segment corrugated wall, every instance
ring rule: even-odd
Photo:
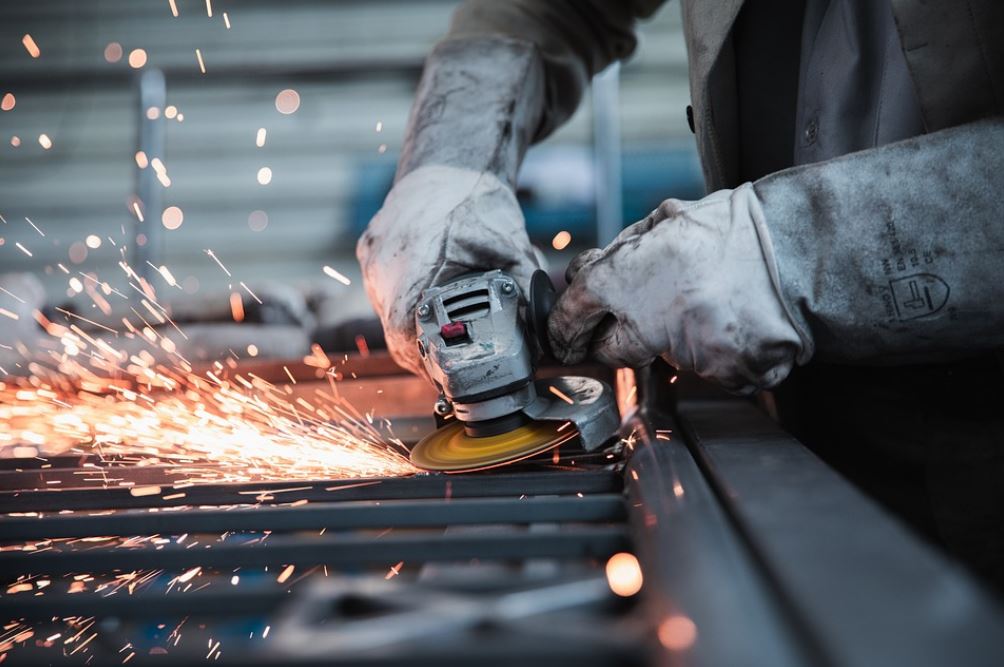
[[[356,277],[349,218],[360,164],[395,160],[423,56],[446,27],[453,1],[214,0],[210,19],[205,0],[176,0],[179,17],[173,17],[169,0],[50,0],[0,3],[0,93],[15,94],[16,107],[0,114],[0,233],[0,271],[37,271],[54,297],[65,297],[67,276],[54,266],[60,262],[73,271],[94,271],[104,278],[117,277],[117,250],[107,239],[128,243],[135,217],[128,206],[136,189],[137,71],[126,63],[132,49],[146,50],[147,68],[163,68],[167,78],[167,99],[185,118],[166,121],[167,145],[163,160],[172,184],[163,190],[164,205],[181,207],[185,221],[178,230],[164,232],[163,259],[178,279],[201,293],[226,290],[228,280],[202,250],[212,247],[236,276],[248,280],[325,280],[319,269],[327,262]],[[685,55],[677,7],[670,6],[641,28],[641,51],[622,71],[622,133],[627,146],[691,146],[684,110],[687,102]],[[571,122],[536,151],[589,148],[591,132],[587,103]],[[287,87],[298,91],[302,102],[296,113],[286,116],[275,111],[275,95]],[[68,249],[92,233],[103,238],[102,246],[74,265]],[[346,312],[366,310],[357,285],[346,291]],[[263,231],[252,231],[247,220],[253,211],[264,211],[269,222]],[[122,45],[122,60],[107,63],[104,49],[112,42]],[[21,42],[27,32],[42,52],[33,60]],[[255,176],[263,165],[272,169],[272,183],[260,185]],[[255,146],[259,127],[268,131],[264,147]],[[202,53],[207,74],[200,73],[195,49]],[[46,151],[38,141],[43,132],[53,145]],[[27,216],[46,234],[43,238],[24,220]],[[15,246],[17,241],[34,254],[30,259]]]

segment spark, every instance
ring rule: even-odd
[[[211,19],[213,15],[212,4],[212,0],[205,0],[207,15]]]
[[[102,241],[100,237],[96,235],[92,234],[85,237],[85,244],[88,248],[93,249],[98,249],[102,245]]]
[[[132,203],[132,207],[135,214],[137,218],[141,223],[145,222],[143,214],[139,206],[139,202],[134,200]]]
[[[134,69],[141,69],[147,62],[147,52],[143,49],[140,48],[134,49],[129,53],[128,59],[128,64]]]
[[[0,101],[0,110],[5,111],[10,111],[15,107],[16,103],[16,99],[13,93],[7,92]]]
[[[555,235],[552,240],[552,247],[556,250],[563,250],[571,243],[572,237],[568,231],[562,230]]]
[[[266,128],[263,127],[258,129],[256,137],[256,146],[260,148],[265,145],[267,132]]]
[[[295,569],[295,565],[287,565],[282,571],[277,578],[277,582],[281,584],[286,582],[291,576]]]
[[[399,561],[396,565],[392,566],[388,572],[385,576],[385,580],[389,580],[399,574],[404,564],[404,561]]]
[[[207,255],[217,263],[221,269],[225,272],[228,277],[233,276],[230,272],[222,263],[211,249],[206,249],[205,251]]]
[[[562,400],[571,405],[575,405],[575,401],[555,387],[550,385],[548,388],[550,392]]]
[[[196,47],[195,52],[200,70],[203,75],[206,74],[206,69],[202,54],[200,49]]]
[[[245,313],[241,296],[238,292],[232,292],[229,298],[229,302],[233,321],[238,323],[244,321],[245,317]]]
[[[174,206],[170,206],[165,208],[162,214],[162,223],[165,228],[169,230],[177,230],[182,224],[184,220],[184,214],[181,208]]]
[[[375,126],[375,131],[378,133],[382,132],[383,126],[383,122],[378,120]]]
[[[36,43],[30,34],[25,34],[22,39],[22,43],[25,48],[31,57],[37,59],[40,55],[40,50]]]
[[[27,249],[19,242],[15,242],[15,246],[18,248],[25,254],[29,257],[33,256],[31,252]]]
[[[231,27],[230,21],[227,12],[223,12],[223,17],[225,26],[228,31]]]
[[[612,592],[621,597],[630,597],[636,594],[641,590],[643,583],[643,575],[638,559],[632,554],[625,552],[615,554],[608,559],[605,569],[608,584]]]
[[[178,9],[176,5],[176,0],[168,0],[171,12],[173,17],[177,18],[179,16]]]
[[[24,218],[27,222],[40,236],[45,237],[45,235],[40,228],[27,217]]]
[[[325,265],[323,268],[323,273],[330,277],[347,286],[351,285],[351,280],[347,277],[333,268],[329,266]]]
[[[272,178],[272,171],[269,167],[265,166],[259,169],[257,173],[257,180],[260,185],[267,185],[271,182]]]
[[[0,292],[2,292],[13,298],[22,304],[26,304],[26,301],[11,292],[4,287],[0,286]]]
[[[270,630],[270,625],[267,625],[264,630],[262,634],[262,638],[267,638],[268,635]]]
[[[263,303],[261,299],[242,281],[238,282],[249,294],[257,303],[261,305]]]
[[[161,486],[149,485],[145,486],[134,487],[130,489],[130,495],[134,497],[140,497],[157,495],[161,495]]]
[[[292,89],[284,89],[278,93],[275,99],[275,104],[276,108],[281,114],[288,115],[295,113],[298,109],[300,105],[300,96],[298,92]]]
[[[104,49],[104,58],[109,63],[115,63],[122,59],[123,51],[121,44],[117,42],[109,42]]]
[[[51,139],[47,134],[43,133],[39,135],[38,140],[39,144],[46,150],[52,149],[53,143]]]
[[[657,635],[661,644],[668,650],[682,651],[691,647],[697,639],[697,628],[693,621],[688,617],[681,615],[675,615],[667,618],[659,625]]]

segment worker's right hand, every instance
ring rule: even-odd
[[[524,290],[528,288],[530,277],[539,266],[525,229],[523,217],[513,190],[493,174],[446,166],[431,165],[416,168],[398,181],[358,242],[357,251],[368,296],[383,325],[388,349],[397,363],[415,373],[424,374],[417,352],[415,310],[424,289],[445,283],[463,274],[499,268],[512,275]]]

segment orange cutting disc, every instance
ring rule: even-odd
[[[446,472],[468,472],[490,468],[519,461],[556,447],[576,437],[577,430],[569,422],[541,421],[531,422],[506,433],[488,437],[473,437],[466,434],[462,422],[455,421],[428,435],[415,445],[410,454],[411,462],[417,467],[428,470]]]

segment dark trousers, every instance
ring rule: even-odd
[[[1004,596],[1004,373],[996,355],[938,365],[886,367],[857,367],[814,364],[798,369],[775,394],[779,415],[784,426],[842,474],[913,527],[919,535],[940,546]]]

